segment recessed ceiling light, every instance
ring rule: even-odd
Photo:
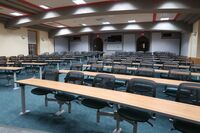
[[[83,26],[87,26],[87,24],[83,24],[85,23],[81,24]]]
[[[49,9],[49,7],[45,5],[38,5],[42,8],[45,9]]]
[[[135,20],[128,20],[128,23],[135,23],[137,21]]]
[[[10,13],[11,15],[16,16],[20,16],[24,15],[24,14],[17,12],[14,12]]]
[[[103,25],[107,25],[111,23],[109,22],[102,22]]]
[[[87,3],[83,0],[73,0],[74,3],[78,5],[82,4],[86,4]]]
[[[164,17],[166,18],[160,18],[161,21],[165,21],[171,19],[168,17]]]
[[[56,27],[61,28],[66,27],[63,25],[59,25]]]

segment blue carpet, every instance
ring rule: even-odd
[[[3,86],[8,82],[5,80],[0,80],[0,108],[1,106],[0,115],[0,124],[5,125],[13,126],[22,128],[26,128],[38,130],[45,131],[53,133],[111,133],[115,128],[115,119],[108,117],[101,117],[100,123],[96,124],[96,111],[86,107],[77,103],[76,102],[72,103],[72,114],[64,113],[61,117],[57,117],[52,114],[58,111],[58,104],[54,102],[50,102],[48,107],[44,107],[44,97],[36,96],[30,93],[31,87],[26,87],[26,101],[27,109],[31,110],[31,112],[25,115],[21,116],[19,114],[21,107],[20,90],[12,90],[13,86],[7,87]],[[171,131],[172,125],[169,121],[167,117],[157,115],[157,119],[151,121],[155,127],[151,127],[148,123],[139,123],[138,133],[180,133],[177,131]],[[122,133],[131,133],[133,128],[129,123],[124,121],[121,123]],[[157,97],[168,98],[162,92],[162,87],[158,87]],[[33,76],[23,76],[26,74],[21,74],[17,79],[23,79],[29,77]],[[62,79],[65,77],[61,74],[60,79]],[[65,104],[64,108],[67,110],[67,106]]]

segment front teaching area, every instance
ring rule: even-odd
[[[0,133],[121,133],[200,133],[200,0],[160,0],[0,0],[0,109]]]

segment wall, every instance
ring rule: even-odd
[[[181,48],[181,55],[184,56],[188,56],[189,51],[188,53],[189,45],[189,44],[191,33],[182,33],[182,38],[181,43],[182,41]]]
[[[63,36],[54,38],[55,39],[54,42],[55,48],[55,52],[59,52],[60,54],[60,52],[69,51],[69,41],[68,37],[64,37]]]
[[[0,23],[0,56],[15,56],[21,54],[28,55],[28,29],[26,28],[21,28],[16,30],[12,30],[4,28],[4,25]],[[48,33],[43,31],[36,30],[34,30],[38,32],[38,40],[39,50],[39,54],[46,52],[47,52],[51,53],[55,51],[54,50],[53,39],[49,39],[48,37]],[[33,30],[35,29],[30,29]]]
[[[150,51],[154,52],[155,51],[161,51],[172,52],[178,54],[179,54],[180,48],[180,37],[177,39],[162,39],[161,36],[161,32],[156,32],[150,33],[152,32],[148,32],[144,34],[150,39],[151,44],[150,45]],[[115,51],[107,49],[108,42],[106,40],[108,36],[115,35],[122,35],[122,43],[121,41],[122,49],[118,51],[131,51],[135,52],[136,50],[136,40],[140,35],[140,33],[112,33],[114,34],[109,33],[107,33],[102,34],[98,34],[99,37],[102,39],[104,43],[103,48],[105,53],[107,54],[111,54],[115,52]],[[93,41],[97,36],[97,35],[93,34],[95,35],[85,35],[81,36],[81,41],[70,41],[70,51],[85,51],[92,50]],[[186,40],[182,40],[183,44],[181,51],[183,55],[186,55],[188,50],[187,51],[187,47],[189,39],[184,37],[185,39]],[[66,45],[62,45],[63,49],[65,49]],[[61,45],[57,44],[59,45],[54,47],[60,47]]]
[[[27,32],[26,28],[22,28],[15,30],[5,29],[3,24],[0,23],[0,56],[13,56],[21,54],[27,55],[28,53],[28,43]]]
[[[70,41],[70,51],[89,51],[90,47],[89,46],[89,36],[88,35],[85,35],[81,36],[81,41]]]
[[[152,33],[151,51],[153,52],[158,51],[172,52],[173,53],[179,54],[180,40],[181,39],[162,39],[161,37],[161,33],[159,32],[156,32]]]
[[[200,40],[197,39],[200,39],[200,33],[199,35],[200,31],[199,33],[200,29],[200,20],[196,22],[193,24],[193,31],[190,37],[189,42],[189,48],[188,53],[189,51],[188,56],[191,57],[196,57],[200,56],[200,46],[197,44],[200,44]]]

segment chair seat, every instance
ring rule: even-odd
[[[151,117],[151,115],[147,112],[146,112],[139,110],[126,107],[122,107],[124,108],[120,108],[118,111],[118,114],[122,117],[130,121],[141,122],[147,122]]]
[[[85,98],[87,99],[83,99],[82,104],[85,106],[96,109],[101,109],[110,105],[106,102],[94,99]]]
[[[184,133],[199,133],[200,131],[200,125],[198,125],[193,123],[177,120],[175,120],[173,124],[173,125],[175,129],[180,131]]]
[[[36,89],[32,89],[31,92],[32,93],[36,95],[46,95],[53,92],[54,91],[44,88],[34,88]]]
[[[72,95],[65,93],[57,93],[59,94],[55,94],[55,98],[59,101],[71,101],[75,99],[76,97],[73,95]]]

